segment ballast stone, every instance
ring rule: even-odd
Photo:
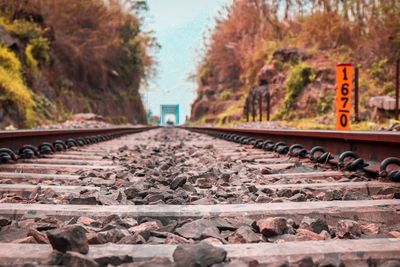
[[[227,253],[224,249],[213,246],[208,243],[203,241],[197,244],[191,245],[193,244],[187,245],[178,245],[173,254],[173,258],[177,267],[203,267],[212,266],[213,264],[217,264],[223,262],[226,258]]]
[[[53,249],[57,250],[64,253],[70,251],[78,252],[83,254],[87,254],[89,250],[88,240],[86,236],[86,230],[82,226],[78,225],[70,225],[62,228],[51,230],[47,232],[47,236],[51,245],[52,245]]]
[[[253,223],[253,227],[256,229],[266,237],[270,237],[283,234],[287,228],[287,221],[285,218],[281,217],[272,217],[270,218],[258,220]]]

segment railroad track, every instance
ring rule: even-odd
[[[400,261],[400,189],[398,165],[400,135],[390,134],[371,135],[330,133],[249,130],[218,128],[117,128],[113,129],[50,131],[25,131],[0,134],[0,158],[3,162],[0,166],[0,265],[21,265],[26,264],[80,266],[117,266],[124,263],[139,262],[130,266],[188,266],[197,261],[200,266],[267,266],[285,263],[289,266],[396,266]]]

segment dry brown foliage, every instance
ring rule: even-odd
[[[153,62],[148,50],[151,45],[152,39],[142,34],[139,29],[140,22],[137,17],[126,12],[116,0],[110,0],[107,4],[102,0],[39,0],[17,1],[0,0],[0,7],[7,10],[6,14],[13,14],[14,19],[20,16],[35,18],[47,28],[51,36],[51,43],[54,62],[59,65],[68,78],[96,89],[102,89],[110,87],[110,83],[120,81],[126,86],[133,82],[137,84],[139,80],[147,75]],[[128,25],[132,30],[126,41],[121,34],[121,29]],[[130,59],[129,63],[126,59]]]
[[[198,75],[203,86],[208,85],[215,87],[223,83],[225,88],[237,90],[244,84],[255,83],[256,70],[261,68],[274,48],[282,46],[306,48],[315,47],[321,50],[338,49],[345,48],[350,52],[350,56],[358,63],[370,64],[373,60],[385,58],[388,62],[392,62],[400,56],[400,0],[387,0],[383,1],[373,0],[242,0],[234,0],[232,4],[221,12],[206,48],[205,56],[199,67]]]

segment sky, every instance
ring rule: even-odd
[[[149,10],[146,15],[146,29],[151,29],[155,31],[155,36],[161,47],[160,51],[155,55],[158,62],[157,71],[157,76],[151,80],[148,88],[143,88],[141,91],[145,108],[151,110],[154,115],[160,115],[161,104],[180,104],[180,123],[184,122],[186,116],[190,117],[190,107],[196,96],[196,86],[195,82],[188,79],[189,75],[194,73],[203,47],[203,37],[214,24],[214,19],[224,5],[231,2],[231,0],[148,0]]]

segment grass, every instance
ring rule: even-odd
[[[238,114],[242,114],[241,113],[243,109],[243,105],[240,100],[239,102],[234,103],[234,104],[229,106],[225,111],[219,114],[218,115],[218,119],[217,124],[218,124],[222,125],[224,121],[231,116]]]
[[[286,126],[304,130],[335,130],[335,123],[326,125],[319,122],[317,122],[315,118],[307,118],[303,119],[289,121],[278,121],[279,124]],[[381,128],[386,128],[395,122],[394,120],[388,120],[390,121],[380,123],[376,123],[367,121],[364,121],[356,123],[352,122],[351,125],[351,130],[358,131],[365,131],[378,130]]]

